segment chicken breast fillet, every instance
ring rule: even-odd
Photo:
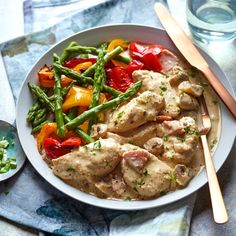
[[[162,115],[166,115],[170,116],[174,118],[178,116],[180,112],[180,107],[179,109],[177,98],[173,89],[169,83],[168,79],[162,74],[156,72],[144,70],[137,70],[133,72],[132,77],[133,77],[135,81],[143,81],[141,89],[138,91],[141,92],[150,91],[163,97],[165,101],[165,108],[164,106],[160,113]]]
[[[171,180],[167,176],[173,171],[168,165],[161,161],[156,157],[144,149],[138,148],[139,149],[126,151],[123,154],[123,158],[121,164],[121,170],[123,174],[123,177],[127,185],[136,191],[140,195],[146,198],[155,197],[153,196],[158,196],[163,193],[169,192],[172,188]]]
[[[88,179],[94,176],[103,176],[113,171],[121,159],[120,150],[120,144],[115,141],[116,140],[110,139],[101,139],[97,141],[81,147],[80,148],[52,161],[53,165],[52,167],[54,174],[58,176],[63,179]]]
[[[144,124],[149,121],[155,121],[157,116],[159,112],[164,106],[164,101],[163,97],[158,95],[155,93],[148,91],[141,93],[138,97],[134,98],[129,102],[119,107],[109,115],[107,122],[108,127],[108,131],[115,132],[123,132],[128,131],[137,127]]]

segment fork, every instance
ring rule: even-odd
[[[199,99],[202,117],[202,122],[203,128],[200,132],[200,136],[203,148],[204,153],[206,170],[207,174],[210,193],[211,201],[213,212],[213,216],[216,223],[221,224],[226,223],[228,220],[228,216],[224,202],[219,184],[214,166],[209,148],[207,140],[207,135],[211,128],[211,122],[206,104],[205,99],[202,95]]]

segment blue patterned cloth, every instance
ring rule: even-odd
[[[109,210],[88,205],[72,199],[55,189],[50,185],[40,176],[36,172],[28,161],[27,162],[21,172],[8,181],[0,184],[0,215],[15,222],[43,231],[59,235],[72,236],[88,236],[92,235],[107,236],[121,236],[125,235],[134,236],[142,235],[149,236],[169,235],[173,236],[188,235],[192,210],[195,199],[195,194],[173,204],[160,208],[133,212]],[[138,23],[156,26],[160,26],[153,10],[154,0],[144,0],[140,1],[130,0],[112,0],[81,11],[68,17],[61,22],[51,27],[38,32],[29,34],[7,42],[0,45],[8,77],[12,90],[15,99],[17,99],[21,85],[29,69],[40,57],[43,53],[57,42],[70,35],[90,27],[107,24],[118,23]],[[30,4],[26,5],[26,19],[30,19],[31,9],[33,6],[42,7],[49,1],[35,1],[34,5]],[[62,1],[51,0],[47,6],[55,4]],[[69,0],[64,2],[74,2]]]

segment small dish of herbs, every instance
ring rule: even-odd
[[[21,147],[20,141],[19,141],[17,133],[16,128],[10,124],[4,121],[0,120],[0,181],[6,180],[7,179],[14,175],[23,165],[25,160],[25,155]]]
[[[3,174],[13,169],[15,169],[17,168],[17,164],[16,159],[15,157],[8,156],[7,153],[8,148],[12,145],[14,145],[14,142],[10,143],[9,142],[9,141],[5,139],[1,139],[3,140],[0,140],[0,174]]]

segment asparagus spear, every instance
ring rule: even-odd
[[[47,109],[44,107],[45,108],[41,108],[38,110],[37,111],[35,115],[34,119],[32,123],[33,128],[34,127],[38,125],[47,119],[46,118]]]
[[[49,98],[48,97],[45,93],[39,86],[29,83],[28,84],[31,89],[33,88],[34,93],[38,99],[42,101],[42,103],[52,111],[56,110],[55,109],[54,104],[50,102]],[[75,130],[78,134],[85,142],[89,143],[94,141],[89,135],[82,130],[78,128],[75,129]],[[71,120],[70,119],[69,117],[67,117],[63,112],[62,114],[63,118],[66,124],[67,123]],[[41,128],[39,125],[32,130],[33,133],[38,132]]]
[[[60,57],[60,63],[62,63],[67,60],[67,59],[70,55],[70,54],[66,49],[70,47],[77,46],[78,45],[77,42],[72,41],[68,46],[68,47],[63,50],[63,52]]]
[[[88,77],[80,74],[74,71],[73,70],[63,66],[56,63],[54,63],[53,66],[56,70],[62,74],[78,81],[81,81],[81,84],[86,84],[88,83],[93,85],[94,81],[91,77]],[[107,92],[111,94],[116,97],[121,93],[120,91],[116,90],[113,88],[106,85],[103,86],[103,91]]]
[[[99,52],[96,47],[90,47],[78,45],[76,46],[74,46],[66,48],[65,51],[69,53],[69,54],[73,53],[82,54],[87,54],[98,55],[99,53]]]
[[[105,63],[109,62],[112,59],[118,55],[123,51],[123,48],[119,46],[117,47],[113,50],[107,53],[104,57],[104,59]],[[92,76],[94,73],[96,65],[96,62],[95,64],[88,68],[82,75],[85,76]]]
[[[65,131],[64,122],[62,114],[62,101],[63,101],[61,93],[61,81],[60,83],[61,77],[56,70],[53,70],[53,72],[55,80],[54,90],[55,98],[54,103],[55,101],[55,108],[54,113],[55,111],[55,117],[57,125],[57,133],[59,137],[63,136],[65,135]]]
[[[95,107],[90,109],[91,110],[86,111],[77,117],[66,124],[65,127],[68,129],[73,129],[95,114],[99,113],[100,112],[111,108],[129,99],[135,94],[136,94],[142,84],[142,81],[138,81],[130,88],[125,92],[117,97],[105,103],[99,105]]]
[[[104,51],[102,51],[98,54],[94,77],[93,95],[92,102],[90,108],[96,107],[99,103],[99,101],[100,93],[105,83],[106,79],[106,75],[104,67],[105,62],[104,59]],[[90,135],[90,131],[93,124],[97,123],[97,115],[95,115],[90,119],[88,127],[88,132]]]
[[[50,101],[46,93],[38,86],[34,84],[30,83],[28,83],[28,85],[31,90],[34,94],[39,100],[40,101],[44,104],[46,105],[46,107],[53,111],[54,111],[54,107],[52,103]]]
[[[90,143],[95,141],[85,132],[81,129],[77,127],[75,130],[75,131],[85,142]],[[63,113],[63,117],[65,121],[65,123],[67,123],[71,121],[71,120],[67,115]]]
[[[35,116],[36,112],[40,107],[41,106],[38,100],[30,107],[29,111],[28,109],[27,117],[28,118],[26,118],[28,122],[29,122],[33,121]]]
[[[131,60],[129,57],[121,56],[123,55],[119,55],[115,57],[115,59],[122,62],[126,64],[129,64]]]

